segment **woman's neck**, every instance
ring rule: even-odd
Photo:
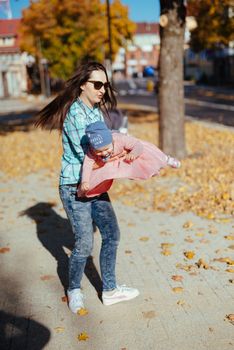
[[[79,95],[80,100],[88,107],[91,109],[95,108],[94,107],[94,103],[93,105],[88,99],[81,95],[80,97]]]

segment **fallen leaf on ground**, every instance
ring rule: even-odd
[[[185,290],[181,287],[175,287],[171,289],[174,291],[172,292],[179,293],[180,293],[184,291]]]
[[[56,333],[60,333],[64,332],[65,328],[64,330],[64,327],[58,327],[54,328],[54,329]]]
[[[62,302],[68,302],[68,300],[67,296],[62,296],[64,297],[61,297]]]
[[[139,240],[145,242],[149,240],[149,237],[145,236],[143,236],[139,238]]]
[[[161,254],[166,256],[170,256],[172,253],[169,249],[165,249],[161,251]]]
[[[199,268],[209,269],[210,267],[203,259],[199,259],[197,263],[196,264],[198,267]]]
[[[81,333],[77,336],[77,339],[80,341],[86,341],[89,337],[87,333],[85,332],[83,332]]]
[[[179,305],[183,306],[185,303],[185,301],[183,300],[178,300],[177,303],[177,305]]]
[[[185,251],[184,254],[187,259],[193,259],[195,255],[195,252],[191,251]]]
[[[187,228],[185,229],[190,228],[195,224],[192,222],[192,221],[188,221],[183,224],[183,228]]]
[[[82,308],[78,310],[77,314],[80,316],[84,316],[88,314],[88,310],[84,308]]]
[[[196,236],[199,237],[204,237],[205,234],[203,233],[198,232],[197,234],[196,232]]]
[[[215,258],[214,261],[216,261],[226,263],[230,265],[234,265],[234,260],[233,260],[228,257],[224,257],[226,258]]]
[[[161,248],[164,249],[169,248],[174,246],[176,244],[170,243],[161,243]]]
[[[184,265],[180,263],[177,263],[176,266],[177,268],[187,271],[192,271],[190,270],[194,268],[194,266],[192,265]]]
[[[130,250],[125,250],[125,254],[131,254],[133,252]]]
[[[194,241],[192,238],[188,237],[183,240],[189,243],[193,243]]]
[[[224,236],[225,239],[230,240],[234,240],[234,235],[228,235]]]
[[[0,253],[2,254],[6,253],[10,251],[10,248],[8,247],[4,247],[0,248]]]
[[[230,279],[229,282],[232,284],[234,284],[234,279]]]
[[[182,281],[183,280],[183,276],[179,275],[173,275],[171,278],[172,280],[177,281]]]
[[[226,269],[225,271],[230,273],[234,273],[234,269]]]
[[[234,314],[228,314],[230,315],[226,315],[225,317],[230,323],[234,325]]]

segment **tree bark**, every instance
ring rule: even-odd
[[[159,145],[164,152],[179,158],[183,158],[186,154],[184,122],[184,97],[183,74],[184,35],[185,23],[185,8],[183,0],[160,0],[161,8],[161,22],[164,27],[160,26],[160,31],[161,43],[159,63]]]

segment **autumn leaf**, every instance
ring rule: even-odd
[[[225,239],[230,240],[234,240],[234,235],[228,235],[224,236]]]
[[[78,310],[77,313],[79,316],[84,316],[88,314],[88,310],[84,308],[82,308]]]
[[[130,250],[125,250],[125,254],[132,254],[132,251]]]
[[[161,247],[162,249],[166,249],[174,246],[176,244],[170,243],[161,243]]]
[[[230,323],[234,325],[234,314],[228,314],[230,315],[226,315],[225,317]]]
[[[230,273],[234,273],[234,269],[229,268],[231,269],[226,269],[225,271]]]
[[[61,297],[62,302],[68,302],[68,300],[67,296],[62,296],[64,297]]]
[[[183,300],[178,300],[177,303],[177,305],[179,305],[183,306],[185,303],[185,301]]]
[[[2,254],[6,253],[10,251],[10,248],[8,247],[4,247],[0,248],[0,253]]]
[[[77,336],[77,339],[80,341],[86,341],[89,337],[87,333],[85,332],[83,332],[81,333]]]
[[[168,249],[165,249],[161,251],[161,254],[165,256],[169,256],[173,253]]]
[[[199,259],[197,263],[196,264],[198,267],[199,268],[209,269],[210,268],[208,264],[202,259]]]
[[[63,328],[65,327],[58,327],[54,328],[55,332],[58,333],[63,333],[65,329]]]
[[[187,228],[185,229],[191,228],[194,224],[192,221],[188,221],[183,224],[183,228]]]
[[[175,281],[180,281],[180,283],[183,279],[183,276],[179,275],[174,275],[170,278]]]
[[[195,255],[196,254],[192,251],[185,251],[184,254],[187,259],[193,259]]]
[[[149,240],[149,237],[145,236],[143,236],[139,238],[139,240],[145,242]]]
[[[175,287],[171,289],[174,291],[172,292],[179,293],[180,293],[184,291],[185,290],[181,287]]]

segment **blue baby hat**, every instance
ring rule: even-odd
[[[97,149],[101,148],[112,143],[112,135],[111,130],[107,127],[105,123],[101,121],[97,121],[88,125],[85,131],[86,134],[88,138],[90,144],[92,148]]]

